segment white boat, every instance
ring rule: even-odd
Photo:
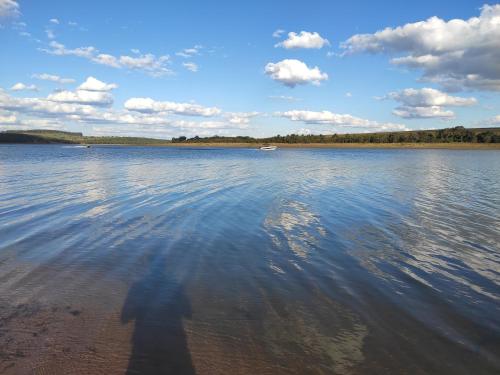
[[[269,145],[265,145],[260,147],[260,150],[268,151],[272,151],[277,149],[277,146]]]

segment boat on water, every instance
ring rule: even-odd
[[[271,145],[264,145],[259,148],[261,150],[268,151],[272,151],[277,149],[277,146]]]

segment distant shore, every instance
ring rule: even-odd
[[[500,150],[500,144],[496,143],[455,143],[302,143],[288,144],[272,143],[279,148],[334,148],[353,149],[357,148],[372,149],[443,149],[470,150]],[[130,145],[131,144],[89,144],[93,146],[122,146],[157,147],[201,148],[259,148],[264,144],[244,143],[187,143],[182,143]]]
[[[371,149],[437,149],[500,150],[500,127],[486,128],[469,128],[458,127],[435,130],[422,130],[398,132],[364,133],[321,135],[303,135],[291,134],[283,136],[278,135],[265,138],[255,138],[248,136],[213,136],[201,138],[197,136],[190,138],[183,136],[170,139],[162,139],[142,137],[118,136],[90,136],[80,133],[51,130],[15,130],[0,132],[0,143],[7,144],[43,144],[141,146],[195,148],[258,148],[266,144],[274,145],[280,148],[339,148],[352,149],[356,148]]]

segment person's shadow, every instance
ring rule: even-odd
[[[152,262],[147,274],[131,286],[122,309],[121,318],[122,325],[134,320],[135,324],[132,342],[132,349],[126,375],[136,374],[195,374],[183,326],[183,317],[191,318],[191,310],[189,301],[185,295],[182,286],[168,274],[167,261],[163,255]]]

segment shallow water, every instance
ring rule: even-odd
[[[192,149],[125,147],[6,146],[0,146],[0,374],[93,374],[349,374],[382,373],[491,374],[500,372],[500,151],[322,149],[279,150],[272,153],[249,149]]]

